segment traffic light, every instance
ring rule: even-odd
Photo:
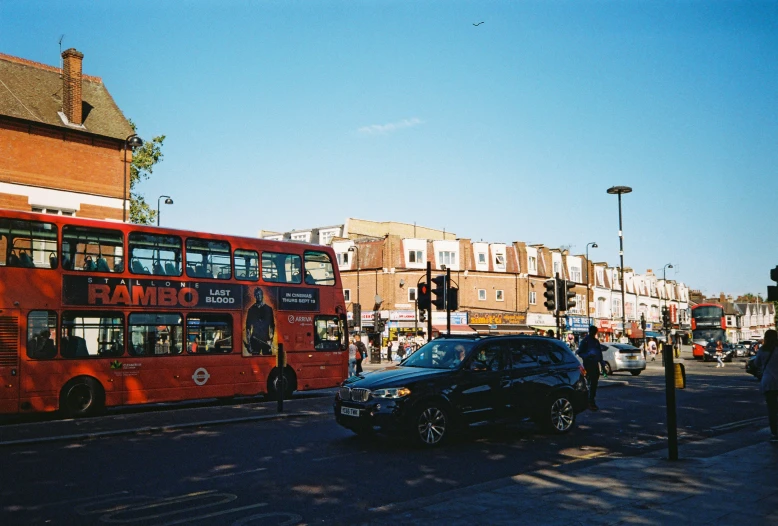
[[[417,306],[420,311],[430,310],[431,304],[430,288],[429,283],[423,282],[418,284],[417,291]]]
[[[550,311],[555,311],[557,306],[556,293],[556,279],[551,279],[544,282],[544,288],[547,290],[543,293],[546,300],[543,305]]]
[[[381,318],[379,313],[375,313],[376,317],[375,332],[383,332],[385,327],[385,323],[383,319]]]
[[[767,287],[767,301],[778,301],[778,286],[772,285]],[[773,282],[778,282],[778,266],[770,270],[770,277]]]
[[[664,328],[666,329],[670,328],[670,315],[669,308],[663,305],[662,310],[662,319]]]
[[[561,295],[560,304],[560,310],[566,311],[576,306],[576,295],[574,289],[576,283],[566,280],[563,281],[564,284],[562,288],[563,291]]]
[[[425,322],[426,320],[426,311],[422,310],[420,310],[418,316],[418,320],[421,322]]]
[[[447,307],[449,311],[454,311],[458,309],[458,289],[451,287],[448,290],[447,303]]]
[[[433,278],[432,277],[433,287],[430,293],[436,297],[431,300],[431,304],[435,306],[438,310],[445,310],[446,306],[446,275],[440,275]]]
[[[645,313],[641,313],[641,317],[640,322],[642,331],[645,333],[647,324],[646,325],[646,320],[644,314]]]

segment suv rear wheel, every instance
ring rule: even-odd
[[[572,402],[563,394],[559,394],[552,397],[546,408],[545,413],[542,418],[542,422],[549,431],[556,434],[561,434],[566,433],[575,425],[575,414]]]

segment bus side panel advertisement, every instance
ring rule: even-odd
[[[236,309],[241,309],[243,302],[242,285],[193,282],[180,282],[161,279],[130,279],[64,275],[63,280],[63,304],[71,306],[114,306],[118,307],[141,306],[180,308]]]
[[[319,289],[311,288],[278,287],[278,309],[284,311],[319,311]]]

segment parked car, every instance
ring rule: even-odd
[[[761,376],[757,370],[756,363],[756,356],[751,356],[746,362],[745,367],[745,371],[750,374],[761,380]]]
[[[456,338],[440,338],[427,343],[398,365],[347,379],[337,391],[334,403],[334,417],[339,424],[359,434],[367,434],[377,431],[402,434],[425,446],[436,446],[467,426],[490,422],[531,418],[553,433],[565,433],[574,427],[576,415],[587,407],[588,392],[583,368],[568,347],[560,341],[539,336],[517,336],[484,337],[478,339]]]
[[[705,348],[703,356],[703,361],[716,361],[716,352],[717,342],[710,342]],[[733,345],[729,343],[723,343],[723,352],[722,361],[727,362],[732,362],[733,358],[735,354],[735,350]]]
[[[639,375],[646,367],[645,357],[640,349],[630,344],[614,343],[603,343],[603,358],[606,363],[605,368],[608,375],[618,371],[628,371],[634,376]]]
[[[749,355],[749,346],[744,342],[738,342],[738,343],[734,345],[735,352],[735,356],[738,357],[744,357]]]

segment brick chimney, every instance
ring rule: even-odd
[[[70,124],[82,125],[82,66],[83,54],[75,49],[71,48],[66,50],[62,53],[63,65],[63,111]]]

